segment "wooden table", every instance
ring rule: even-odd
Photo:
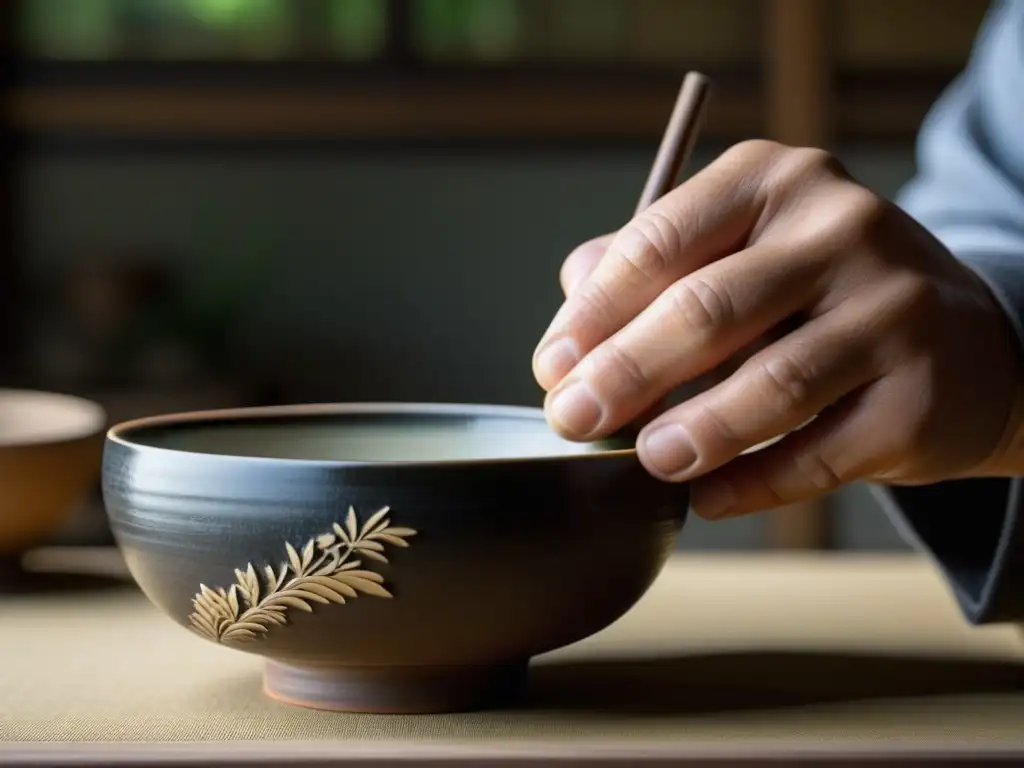
[[[260,659],[207,643],[171,623],[130,586],[0,596],[0,765],[168,764],[323,765],[559,764],[624,765],[647,764],[740,765],[807,761],[822,764],[911,764],[928,755],[941,756],[947,765],[1024,759],[1024,638],[1015,626],[969,628],[930,562],[905,555],[677,555],[645,598],[619,622],[595,637],[537,660],[532,676],[530,704],[519,709],[444,716],[386,716],[335,714],[294,708],[270,701],[260,692]]]

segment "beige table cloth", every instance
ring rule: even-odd
[[[620,621],[595,637],[535,660],[529,704],[510,710],[434,716],[354,715],[305,710],[277,703],[261,695],[261,658],[210,644],[176,625],[150,605],[134,587],[0,596],[0,765],[16,756],[114,754],[125,744],[140,754],[143,744],[179,744],[247,759],[339,753],[339,741],[346,755],[487,753],[681,755],[747,749],[763,754],[776,750],[1024,749],[1024,635],[1011,626],[973,628],[966,624],[932,564],[920,557],[812,554],[718,555],[676,555],[644,599]]]

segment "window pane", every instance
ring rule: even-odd
[[[506,60],[517,57],[523,41],[521,5],[520,0],[414,0],[411,17],[412,21],[411,38],[417,54],[428,60]]]
[[[118,0],[93,0],[89,2],[68,2],[64,0],[26,0],[22,5],[21,26],[22,45],[30,55],[46,58],[104,59],[115,55],[120,44],[117,18]]]
[[[425,60],[467,64],[528,62],[591,65],[651,65],[672,68],[707,65],[754,64],[760,51],[761,0],[410,0],[410,37],[415,54]],[[25,15],[23,34],[30,55],[53,58],[261,59],[321,58],[364,60],[385,55],[389,21],[387,0],[23,0]]]
[[[127,42],[138,41],[138,47],[131,45],[131,52],[136,55],[160,58],[271,58],[287,55],[294,41],[294,20],[288,8],[288,0],[123,0],[122,28]]]
[[[124,58],[159,59],[271,59],[331,56],[348,59],[364,59],[382,53],[387,37],[387,0],[23,0],[22,39],[28,56],[64,59]]]
[[[340,57],[354,59],[367,59],[380,55],[386,46],[388,14],[385,0],[329,0],[329,5],[331,49]]]
[[[760,48],[761,0],[569,0],[413,0],[412,36],[418,53],[426,59],[467,62],[520,60],[536,63],[552,62],[600,65],[617,62],[676,66],[729,63],[750,64],[757,60]]]

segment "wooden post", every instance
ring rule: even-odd
[[[831,116],[831,62],[828,55],[830,0],[766,0],[765,28],[766,84],[766,121],[770,138],[792,146],[829,147],[833,138]],[[822,549],[830,545],[830,528],[824,502],[811,502],[776,510],[768,517],[770,547],[777,549]]]
[[[792,145],[828,147],[832,142],[831,99],[832,63],[828,54],[831,0],[767,0],[765,53],[766,59],[767,124],[772,139]]]
[[[20,332],[19,313],[21,300],[18,243],[17,235],[18,229],[16,178],[16,151],[13,128],[7,116],[0,123],[0,387],[13,384],[19,373]],[[17,54],[15,31],[17,3],[0,3],[0,87],[5,105],[12,89]]]

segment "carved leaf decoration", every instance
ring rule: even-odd
[[[246,578],[249,585],[249,604],[254,605],[258,603],[260,599],[260,586],[258,577],[251,563],[247,565]]]
[[[390,511],[390,507],[385,506],[372,515],[366,522],[363,527],[364,535],[373,531],[380,523],[387,524],[385,517]]]
[[[409,546],[407,542],[404,539],[389,532],[382,532],[375,535],[380,540],[396,546],[405,548]]]
[[[202,595],[212,607],[224,614],[229,613],[230,608],[225,599],[216,591],[211,589],[204,584],[201,584],[200,589]]]
[[[331,573],[340,567],[342,555],[338,550],[333,550],[328,558],[318,567],[311,569],[307,575],[313,577],[317,577]]]
[[[338,594],[342,598],[356,598],[357,594],[356,590],[336,576],[332,577],[328,576],[321,576],[315,578],[315,583]],[[341,599],[337,602],[345,602]]]
[[[236,568],[235,572],[238,590],[246,604],[250,606],[259,602],[260,598],[260,583],[251,562],[244,573]]]
[[[237,617],[240,607],[237,592],[237,585],[232,585],[229,589],[226,596],[231,610],[232,615],[236,615]]]
[[[380,584],[384,580],[375,571],[355,570],[339,573],[337,577],[339,581],[351,587],[357,591],[383,598],[393,598],[392,594]]]
[[[303,570],[305,571],[313,561],[313,559],[316,549],[316,541],[312,538],[306,545],[303,550],[302,557]]]
[[[350,541],[355,541],[358,536],[358,527],[356,514],[354,508],[350,505],[346,519],[346,531]]]
[[[249,602],[249,583],[248,585],[246,574],[236,568],[234,572],[235,574],[237,587],[244,601]]]
[[[350,506],[344,524],[333,523],[333,531],[314,536],[299,551],[289,541],[284,544],[286,561],[276,569],[270,564],[262,566],[263,579],[252,563],[234,571],[236,581],[227,589],[211,588],[202,583],[193,600],[193,610],[188,619],[196,632],[218,643],[248,642],[264,637],[274,627],[287,626],[289,609],[312,613],[315,605],[343,604],[362,595],[388,599],[394,596],[383,584],[384,578],[375,571],[366,569],[354,555],[368,560],[387,563],[385,543],[400,547],[409,547],[405,539],[418,533],[411,528],[391,527],[387,516],[391,509],[386,506],[375,512],[361,527],[354,508]]]
[[[302,563],[297,551],[295,549],[290,543],[286,542],[285,544],[288,558],[288,563],[292,571],[297,574],[301,574],[303,570]]]

